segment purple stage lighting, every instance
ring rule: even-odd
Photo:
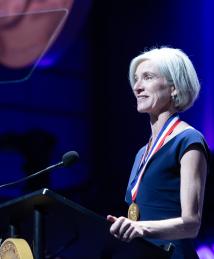
[[[200,259],[214,259],[214,250],[210,248],[209,246],[204,245],[200,246],[197,250],[197,253]],[[212,245],[212,247],[213,249],[214,245]]]

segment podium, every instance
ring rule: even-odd
[[[66,259],[72,259],[70,258],[81,259],[85,258],[92,259],[123,259],[127,258],[134,259],[153,259],[165,259],[170,258],[171,253],[141,238],[137,238],[129,243],[126,243],[116,239],[109,233],[110,223],[103,217],[56,193],[50,190],[45,188],[1,204],[0,205],[0,233],[2,238],[17,237],[26,239],[34,254],[34,259],[53,259],[59,256]]]

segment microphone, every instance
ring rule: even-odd
[[[50,171],[53,169],[63,167],[68,167],[75,163],[79,160],[79,154],[75,151],[69,151],[62,156],[62,161],[56,164],[50,166],[44,169],[30,175],[26,177],[24,177],[18,180],[8,183],[0,185],[0,188],[7,187],[26,181],[39,175],[43,173],[45,173]]]

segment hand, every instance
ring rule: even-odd
[[[120,217],[118,218],[114,216],[110,215],[108,215],[107,218],[108,221],[112,223],[110,230],[110,233],[115,237],[121,240],[126,242],[130,242],[132,240],[137,237],[143,237],[145,233],[145,231],[140,221],[133,221],[129,219],[124,217]]]

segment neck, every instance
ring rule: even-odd
[[[152,114],[150,114],[150,122],[152,134],[152,140],[154,141],[156,138],[158,134],[164,125],[165,123],[174,112],[170,111],[165,111],[167,112],[164,112],[160,114],[156,115]]]

